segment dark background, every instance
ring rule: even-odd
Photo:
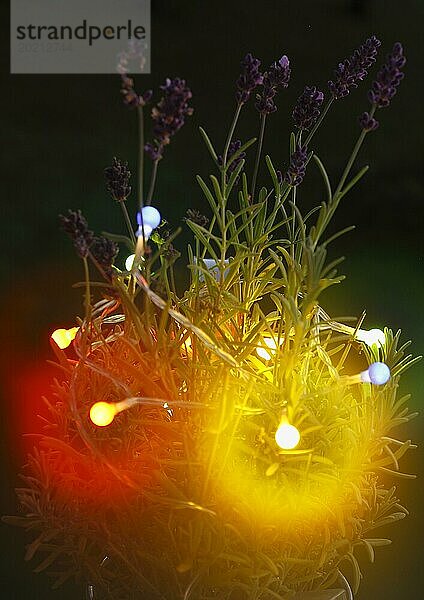
[[[333,256],[347,255],[341,270],[349,276],[346,282],[323,297],[325,308],[333,314],[358,314],[367,308],[366,326],[402,328],[404,339],[413,338],[413,354],[422,353],[424,340],[423,229],[422,124],[423,0],[321,0],[221,1],[152,1],[152,75],[137,78],[137,89],[157,88],[167,75],[185,77],[194,92],[195,115],[172,142],[160,167],[155,203],[173,226],[178,226],[188,207],[206,207],[194,179],[195,173],[209,174],[211,165],[196,128],[204,125],[218,147],[222,147],[234,106],[234,85],[242,55],[250,50],[267,64],[287,53],[293,66],[290,88],[278,96],[279,111],[268,119],[266,148],[278,168],[285,165],[292,106],[305,84],[325,85],[334,67],[373,32],[383,41],[379,63],[395,41],[403,41],[408,60],[405,79],[390,108],[379,111],[380,129],[369,136],[355,168],[368,163],[372,166],[362,183],[344,199],[334,221],[337,229],[355,223],[358,228],[332,247]],[[121,106],[118,76],[8,76],[8,49],[5,45],[1,58],[6,79],[0,96],[3,145],[1,187],[0,251],[1,303],[2,472],[2,514],[12,514],[17,510],[13,489],[18,483],[17,474],[24,459],[22,433],[36,429],[35,413],[42,411],[41,394],[47,390],[51,373],[45,361],[51,356],[47,337],[54,327],[71,326],[82,307],[81,293],[70,285],[81,278],[81,267],[64,235],[58,230],[57,215],[69,208],[82,208],[94,230],[124,231],[120,211],[104,190],[103,171],[115,154],[123,159],[136,171],[137,134],[135,114]],[[416,598],[423,589],[423,447],[418,448],[403,461],[405,471],[420,473],[418,481],[399,481],[398,493],[411,512],[409,519],[375,535],[392,537],[393,545],[379,550],[374,567],[363,561],[365,578],[358,600]],[[336,105],[312,144],[334,180],[339,176],[358,133],[357,115],[367,108],[368,82]],[[30,565],[23,562],[25,535],[1,524],[2,598],[15,599],[82,598],[74,588],[50,593],[47,577],[33,574]],[[322,200],[322,185],[312,165],[298,201],[304,210]],[[411,409],[421,410],[423,372],[420,364],[403,377],[402,391],[412,392]],[[257,114],[249,107],[242,119],[238,134],[243,140],[257,134]],[[424,432],[422,415],[398,435],[421,442]],[[184,252],[188,238],[185,232],[175,244]],[[8,15],[3,12],[3,41],[8,36]],[[136,204],[134,194],[128,208],[134,212]]]

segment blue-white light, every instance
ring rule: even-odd
[[[161,221],[161,216],[158,210],[151,206],[145,206],[140,210],[142,211],[137,213],[137,221],[138,225],[143,226],[152,230],[156,229],[159,225]]]
[[[361,381],[371,383],[375,385],[383,385],[389,381],[391,376],[389,367],[384,363],[380,362],[376,362],[371,364],[367,370],[361,373]]]

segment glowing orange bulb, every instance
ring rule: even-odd
[[[112,404],[105,402],[97,402],[91,407],[90,412],[90,418],[93,423],[99,427],[103,427],[111,424],[117,412],[116,407]]]
[[[78,327],[74,327],[69,329],[58,329],[54,331],[51,335],[51,337],[59,347],[59,348],[64,349],[68,347],[71,343],[75,337],[79,329]]]
[[[275,434],[275,439],[278,446],[283,449],[287,450],[294,449],[298,444],[300,440],[300,433],[296,427],[288,423],[281,423],[277,430]]]

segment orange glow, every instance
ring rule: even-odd
[[[112,423],[117,412],[116,407],[112,404],[105,402],[97,402],[91,407],[90,412],[90,418],[93,423],[98,426],[101,427],[107,426]]]
[[[68,347],[71,343],[75,337],[79,329],[78,327],[74,327],[69,329],[56,329],[51,335],[51,337],[59,347],[59,348],[64,349]]]

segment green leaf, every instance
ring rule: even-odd
[[[339,199],[340,199],[354,187],[368,170],[370,166],[366,165],[358,172],[356,176],[353,177],[350,181],[339,194]]]
[[[290,158],[292,155],[296,150],[296,137],[294,133],[295,132],[291,132],[290,137]]]
[[[280,192],[280,183],[279,185],[277,174],[274,167],[271,159],[269,155],[266,155],[265,159],[273,184],[276,196],[279,196]]]
[[[205,196],[208,201],[211,208],[215,217],[219,225],[221,222],[221,217],[217,202],[212,193],[205,182],[200,175],[197,175],[196,178]]]
[[[216,165],[217,163],[217,155],[212,143],[205,130],[201,127],[199,127],[199,129],[200,133],[211,156],[215,163]]]
[[[102,231],[102,235],[106,238],[117,243],[123,243],[127,246],[130,251],[134,251],[134,244],[131,239],[126,236],[122,235],[114,234],[108,232]]]
[[[332,197],[332,190],[330,180],[325,168],[323,164],[319,158],[315,153],[313,157],[318,166],[324,181],[327,193],[327,197],[329,202],[331,201]]]
[[[226,190],[227,197],[229,197],[233,187],[235,184],[241,172],[244,167],[245,162],[243,159],[237,166],[236,168],[231,174]]]

